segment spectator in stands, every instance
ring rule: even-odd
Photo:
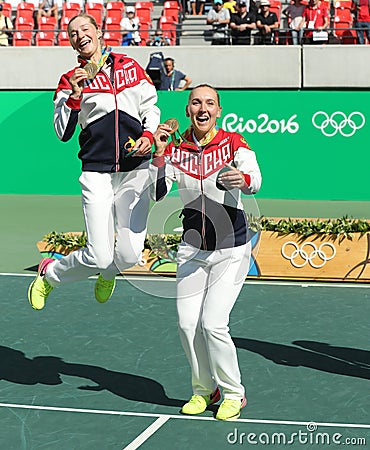
[[[37,14],[37,24],[38,26],[42,17],[54,17],[56,21],[56,25],[58,22],[58,5],[56,0],[44,0],[39,4]]]
[[[222,0],[214,0],[212,9],[209,12],[207,16],[207,24],[212,25],[213,30],[212,41],[212,45],[225,45],[229,44],[229,34],[228,25],[230,22],[230,13],[228,9],[223,6]]]
[[[126,6],[126,17],[123,17],[120,23],[121,32],[122,36],[122,46],[136,46],[140,45],[141,39],[139,29],[140,26],[138,17],[135,17],[135,8],[132,6]]]
[[[327,43],[328,39],[328,32],[326,31],[329,26],[330,21],[329,14],[327,7],[323,1],[317,0],[310,0],[309,5],[305,8],[302,19],[301,23],[298,28],[300,29],[304,29],[304,39],[305,43],[316,44],[323,44]]]
[[[186,89],[191,84],[192,80],[186,75],[180,71],[174,69],[174,59],[170,58],[165,58],[164,63],[165,70],[165,74],[162,76],[161,81],[160,90],[173,91],[182,91]]]
[[[13,28],[12,22],[10,18],[3,14],[3,6],[0,2],[0,46],[9,46],[9,30],[12,30]]]
[[[204,7],[206,0],[190,0],[191,8],[192,15],[203,15],[204,9]],[[197,14],[197,11],[197,2],[199,5],[199,10]]]
[[[251,1],[250,6],[250,11],[247,10],[247,3],[243,0],[239,0],[236,5],[237,13],[231,15],[230,24],[232,41],[232,45],[250,45],[251,41],[251,31],[256,28],[256,17],[252,3],[255,3]]]
[[[356,19],[355,23],[358,40],[358,43],[362,45],[365,44],[365,32],[368,41],[370,42],[370,9],[368,0],[355,0],[352,6]]]
[[[270,45],[274,43],[274,32],[279,29],[279,20],[276,13],[270,11],[270,4],[269,0],[261,0],[260,5],[260,11],[256,18],[256,26],[259,31],[255,36],[256,40],[256,44],[263,45]]]
[[[146,45],[149,46],[167,46],[171,45],[171,43],[170,39],[164,36],[162,30],[156,30],[154,36],[148,41]]]
[[[294,3],[290,3],[282,12],[288,19],[289,26],[291,30],[292,42],[293,40],[293,45],[300,45],[302,42],[303,33],[303,29],[298,27],[302,21],[303,13],[305,9],[305,5],[301,5],[301,0],[294,0]]]

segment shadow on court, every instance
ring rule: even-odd
[[[168,406],[175,406],[182,407],[184,400],[167,398],[162,385],[154,380],[141,376],[107,370],[101,367],[83,364],[70,363],[64,362],[61,358],[52,356],[41,356],[31,359],[27,358],[23,352],[8,347],[0,346],[0,359],[1,363],[0,372],[0,379],[19,384],[30,385],[40,384],[51,385],[57,385],[63,383],[60,375],[67,375],[87,379],[97,384],[92,386],[85,385],[78,388],[82,390],[98,391],[107,390],[120,397],[130,400]]]
[[[301,366],[325,372],[366,379],[370,379],[370,352],[365,350],[332,346],[326,343],[298,340],[291,343],[303,348],[244,338],[233,338],[234,343],[238,348],[247,350],[259,354],[265,358],[277,364],[289,366]]]

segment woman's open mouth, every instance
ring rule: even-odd
[[[196,117],[198,118],[196,119],[199,124],[204,124],[208,122],[209,120],[210,119],[206,116],[198,116],[200,117]]]

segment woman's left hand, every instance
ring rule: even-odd
[[[244,174],[236,168],[233,166],[229,164],[225,164],[225,166],[229,168],[231,170],[226,171],[219,175],[218,180],[218,182],[227,189],[231,189],[236,188],[242,189],[245,185],[245,181]]]

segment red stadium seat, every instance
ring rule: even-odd
[[[106,45],[115,46],[120,46],[122,41],[122,36],[120,32],[116,32],[110,31],[104,33],[103,38]]]
[[[108,16],[111,10],[112,11],[119,11],[121,14],[122,16],[122,12],[123,12],[125,8],[125,4],[123,2],[115,1],[111,1],[106,4],[106,12]]]
[[[333,24],[334,32],[336,37],[340,38],[341,43],[353,43],[356,33],[352,33],[349,29],[353,27],[353,18],[351,10],[351,1],[345,1],[334,1],[334,7]]]
[[[340,0],[336,1],[334,0],[333,7],[334,5],[333,23],[334,33],[337,38],[339,38],[342,44],[357,44],[357,35],[355,31],[356,30],[352,30],[354,20],[352,14],[352,2],[349,0]]]
[[[68,33],[65,31],[60,31],[58,35],[58,45],[61,46],[70,46],[70,43]]]
[[[119,31],[120,30],[120,26],[121,18],[117,17],[107,17],[104,28],[107,30]]]
[[[96,10],[100,11],[103,16],[104,10],[104,5],[100,3],[88,2],[85,5],[85,12],[88,13],[92,10]]]
[[[62,10],[62,15],[66,15],[65,14],[66,11],[73,12],[72,16],[79,14],[81,11],[81,7],[79,3],[77,3],[66,1],[67,2],[63,3]],[[70,14],[69,17],[71,17]]]
[[[63,16],[60,21],[60,29],[63,30],[67,30],[69,21],[70,21],[70,18],[69,17],[65,17]]]
[[[136,10],[136,17],[138,17],[139,21],[140,22],[152,23],[152,14],[150,9],[146,8],[140,8]]]
[[[40,18],[40,19],[38,27],[39,27],[39,30],[45,31],[52,30],[56,28],[57,24],[55,17],[46,17],[44,16]]]
[[[26,31],[24,32],[18,31],[13,33],[13,46],[31,46],[32,44],[32,33]]]
[[[67,9],[63,11],[62,12],[62,19],[68,19],[68,21],[72,18],[78,14],[79,14],[76,10],[72,9]]]
[[[36,34],[35,41],[36,46],[54,46],[55,42],[54,32],[47,32],[41,31]]]
[[[77,3],[76,3],[67,2],[63,3],[61,20],[60,21],[60,27],[62,30],[66,30],[68,26],[70,19],[77,15],[81,12],[81,8],[79,4]]]
[[[17,17],[15,23],[15,29],[20,30],[27,30],[32,31],[34,28],[34,21],[26,18],[21,17]]]
[[[179,11],[181,8],[181,7],[177,1],[173,0],[166,0],[164,3],[164,7],[175,8],[177,8]]]
[[[29,10],[33,12],[35,8],[34,4],[32,3],[24,2],[22,1],[18,3],[17,7],[17,11],[22,10]]]
[[[350,45],[357,44],[357,35],[354,29],[342,29],[341,32],[340,40],[342,44],[345,44]],[[336,32],[337,34],[339,30],[336,30]]]
[[[334,11],[334,21],[342,21],[346,22],[353,23],[353,17],[350,9],[340,8],[335,8]]]
[[[336,9],[344,9],[351,10],[352,8],[352,1],[350,0],[334,0],[333,5],[335,10]]]
[[[149,9],[153,12],[154,9],[153,2],[149,1],[139,1],[135,3],[135,9],[139,9],[143,8],[145,9]]]
[[[21,9],[17,9],[16,16],[16,20],[20,18],[24,19],[22,20],[33,21],[34,19],[34,11],[29,9],[23,9],[19,8]]]
[[[106,11],[106,21],[109,17],[110,18],[116,19],[120,21],[122,18],[122,11],[114,9],[111,9]]]
[[[3,15],[7,15],[6,16],[11,18],[12,14],[12,3],[2,2],[3,9],[2,11]]]
[[[103,4],[87,2],[85,6],[85,12],[95,18],[96,21],[99,27],[102,27],[104,15],[104,8]]]
[[[148,23],[148,22],[152,23],[152,13],[154,9],[153,4],[152,2],[143,1],[141,2],[136,2],[135,5],[135,9],[136,15],[139,19],[140,22],[144,22]]]
[[[151,22],[140,22],[140,36],[142,41],[141,41],[140,45],[143,46],[143,41],[145,42],[149,40],[150,36],[150,31],[152,27],[152,26]]]
[[[94,18],[99,28],[100,27],[101,29],[103,22],[103,17],[102,12],[96,9],[92,9],[88,11],[90,12],[84,11],[88,14]]]
[[[342,13],[347,10],[342,10],[338,16],[337,14],[334,18],[333,24],[335,36],[340,39],[341,44],[356,44],[357,40],[357,36],[355,30],[352,30],[353,24],[353,19],[349,11],[349,15]]]
[[[171,17],[171,16],[175,18],[178,23],[179,19],[179,15],[180,9],[179,5],[176,1],[170,0],[166,1],[165,1],[163,6],[162,15],[167,17]]]
[[[164,37],[166,37],[171,41],[171,45],[176,45],[176,31],[177,23],[174,21],[172,17],[168,18],[169,17],[162,16],[159,20],[159,27],[163,32]]]
[[[170,9],[163,9],[162,13],[164,17],[172,17],[174,22],[179,22],[179,15],[178,10]]]
[[[149,9],[152,13],[154,9],[153,2],[147,1],[136,1],[134,5],[135,9]]]

